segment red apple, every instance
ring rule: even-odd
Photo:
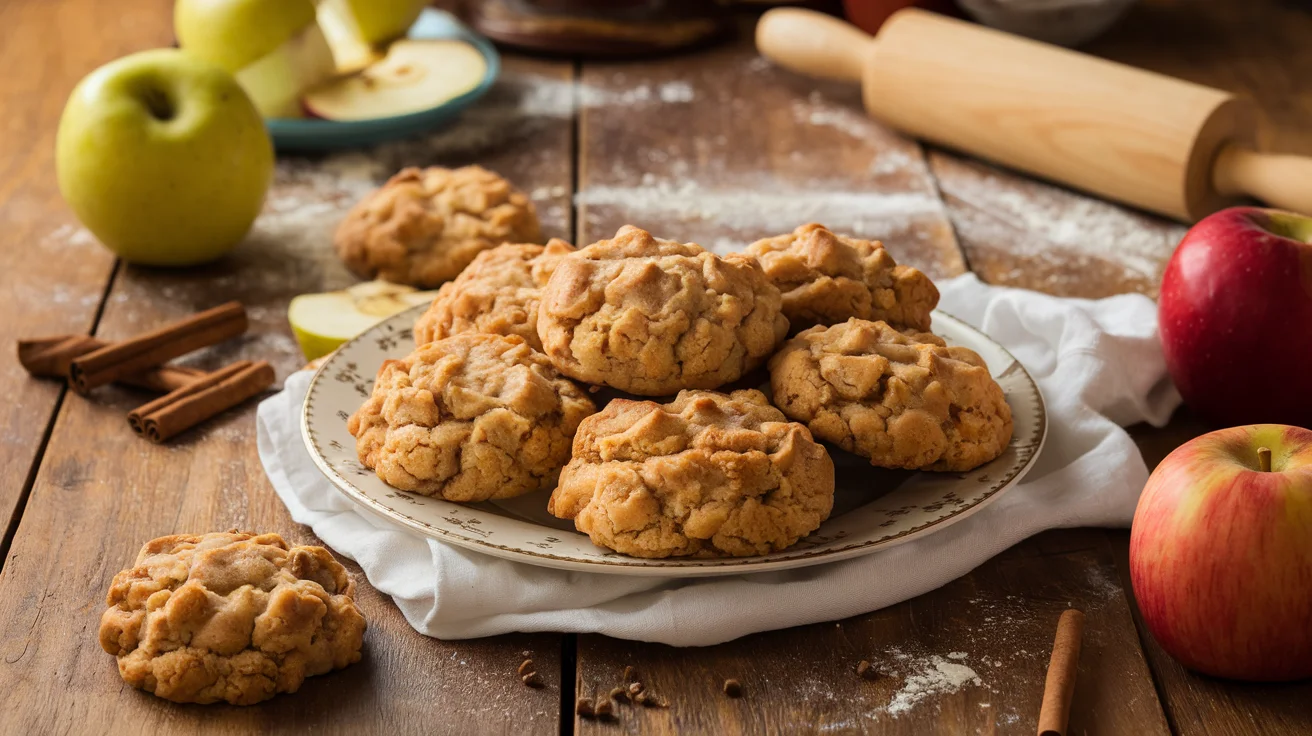
[[[1312,677],[1312,430],[1282,425],[1256,425],[1219,430],[1197,438],[1174,450],[1153,472],[1139,500],[1132,527],[1130,547],[1130,578],[1145,624],[1163,648],[1185,666],[1210,675],[1243,680],[1280,681]]]
[[[1307,383],[1312,364],[1312,218],[1282,211],[1252,207],[1236,207],[1217,212],[1198,222],[1184,237],[1164,271],[1159,300],[1159,326],[1168,369],[1186,403],[1209,419],[1228,426],[1268,421],[1312,427],[1312,384]]]

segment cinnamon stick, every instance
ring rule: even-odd
[[[172,359],[193,351],[239,335],[247,331],[248,321],[244,308],[237,302],[230,302],[128,340],[107,345],[72,360],[69,369],[69,381],[75,390],[84,394],[97,387],[163,364]]]
[[[1073,695],[1084,624],[1084,615],[1078,610],[1068,609],[1060,617],[1048,670],[1038,723],[1038,736],[1064,736],[1068,723],[1069,711]]]
[[[129,426],[152,442],[160,443],[260,393],[273,384],[274,372],[269,362],[239,361],[216,371],[191,384],[139,407],[128,415]]]
[[[18,355],[20,363],[31,376],[40,377],[68,378],[71,363],[73,359],[102,348],[110,343],[87,335],[62,335],[18,341]],[[162,365],[121,377],[116,382],[164,393],[175,390],[187,385],[206,374],[204,370],[182,366]]]

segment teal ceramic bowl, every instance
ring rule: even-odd
[[[276,148],[281,151],[333,150],[368,146],[433,130],[451,121],[465,108],[487,92],[499,74],[500,58],[490,42],[470,30],[449,13],[431,8],[425,10],[407,34],[410,39],[458,39],[469,43],[485,58],[487,69],[485,77],[475,89],[433,108],[398,116],[360,121],[333,121],[318,119],[273,119],[266,122]]]

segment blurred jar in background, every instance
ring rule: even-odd
[[[701,44],[714,39],[727,29],[726,4],[709,0],[474,0],[466,3],[466,17],[475,29],[498,43],[542,52],[585,56],[630,57],[658,54]]]

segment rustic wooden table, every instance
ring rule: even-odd
[[[704,649],[679,649],[586,635],[529,634],[444,643],[414,633],[387,599],[362,580],[360,602],[370,622],[363,661],[341,672],[309,680],[299,693],[250,708],[177,706],[127,688],[95,638],[107,583],[146,540],[168,533],[239,528],[274,531],[303,544],[317,540],[293,521],[271,490],[256,457],[253,406],[234,411],[162,448],[135,438],[122,419],[144,396],[112,387],[85,401],[52,382],[30,380],[12,357],[0,362],[0,394],[10,397],[0,418],[0,517],[8,520],[0,547],[0,729],[8,733],[305,731],[411,733],[733,732],[1034,733],[1051,636],[1061,609],[1074,605],[1089,616],[1072,715],[1073,733],[1306,733],[1312,730],[1312,685],[1256,686],[1219,682],[1184,672],[1141,630],[1126,576],[1127,532],[1083,529],[1042,533],[933,593],[866,616],[759,635]],[[0,223],[0,339],[83,331],[115,339],[232,298],[248,304],[254,328],[241,342],[197,357],[208,368],[241,357],[271,359],[283,377],[301,365],[283,313],[294,294],[340,287],[352,281],[328,248],[331,228],[346,206],[402,165],[482,163],[531,191],[550,234],[590,243],[630,221],[669,236],[726,248],[812,220],[884,239],[898,258],[940,277],[973,270],[985,280],[1066,295],[1149,294],[1183,228],[915,144],[865,119],[854,90],[809,82],[772,68],[754,55],[747,37],[701,53],[642,64],[575,63],[508,57],[496,91],[455,126],[430,138],[349,155],[282,159],[265,214],[242,249],[216,267],[178,272],[123,267],[81,229],[57,193],[52,155],[56,122],[69,90],[90,69],[123,53],[171,43],[169,0],[0,0]],[[1312,154],[1312,15],[1285,2],[1145,0],[1093,52],[1252,95],[1266,110],[1265,142]],[[903,676],[866,682],[853,674],[859,659],[895,658],[900,653],[916,662],[953,653],[979,674],[979,683],[935,698],[910,697]],[[668,709],[624,709],[615,724],[576,720],[574,695],[613,681],[627,664],[672,702]],[[1183,411],[1166,430],[1134,429],[1150,463],[1205,428]],[[513,674],[526,651],[536,660],[547,687],[529,690]],[[719,691],[727,676],[741,680],[747,696],[731,701]]]

